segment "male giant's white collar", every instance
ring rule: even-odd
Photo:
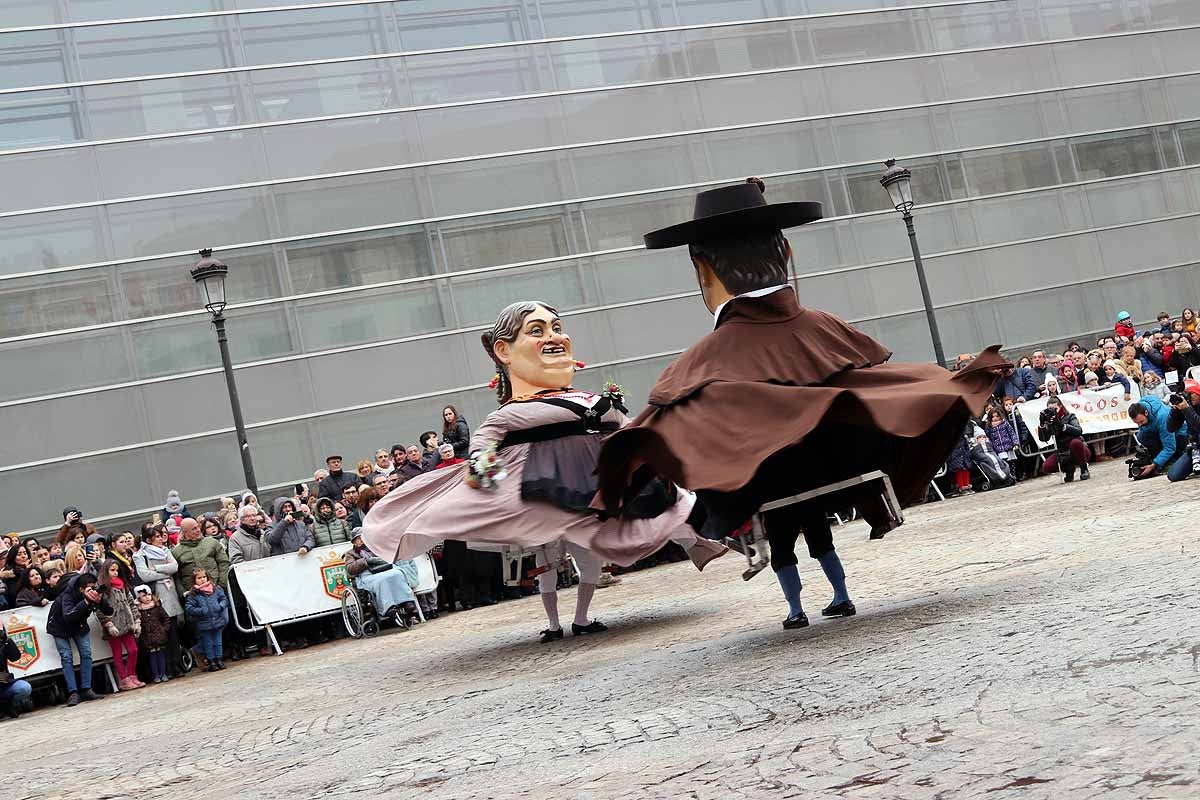
[[[723,303],[716,308],[713,314],[713,329],[715,330],[722,310],[728,303],[740,298],[755,297],[762,297],[783,289],[788,288],[788,284],[783,284],[754,290],[740,294]]]

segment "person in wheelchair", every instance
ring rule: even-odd
[[[411,560],[404,560],[393,563],[374,554],[363,541],[360,528],[353,531],[352,547],[344,555],[347,572],[351,577],[356,588],[368,591],[375,607],[384,618],[393,619],[401,623],[404,628],[411,627],[412,620],[418,617],[416,597],[413,590],[419,583],[417,568]]]

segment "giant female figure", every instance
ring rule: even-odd
[[[409,559],[445,539],[519,546],[537,552],[539,589],[549,621],[542,642],[563,638],[558,616],[555,567],[565,552],[575,558],[581,577],[572,632],[577,635],[604,631],[605,626],[587,615],[603,560],[626,566],[655,552],[671,539],[683,545],[698,568],[727,551],[723,546],[696,536],[694,529],[703,523],[693,495],[661,482],[653,482],[630,499],[625,520],[601,518],[592,507],[597,488],[595,466],[603,438],[627,423],[619,396],[572,389],[576,365],[572,342],[556,310],[546,303],[529,301],[508,305],[481,342],[497,367],[497,395],[501,404],[471,435],[471,458],[460,468],[435,471],[410,480],[378,502],[363,523],[364,540],[374,552]]]

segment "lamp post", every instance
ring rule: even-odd
[[[946,365],[942,344],[915,231],[911,210],[914,205],[911,187],[911,170],[896,165],[895,159],[888,159],[885,163],[886,169],[880,180],[881,185],[886,189],[895,210],[901,213],[906,226],[932,341],[936,360],[941,367]]]
[[[191,278],[201,287],[205,297],[204,308],[210,312],[217,336],[232,413],[234,420],[243,470],[247,488],[257,496],[258,490],[228,346],[223,312],[226,306],[225,280],[229,270],[228,266],[212,256],[212,249],[206,248],[199,251],[201,259],[190,271]]]

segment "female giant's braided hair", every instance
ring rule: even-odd
[[[497,359],[494,348],[497,340],[511,343],[515,341],[526,317],[540,306],[546,309],[557,316],[559,312],[550,304],[540,301],[519,301],[509,305],[501,311],[492,329],[482,334],[481,339],[484,348],[495,364],[499,378],[496,388],[498,401],[503,404],[512,398],[512,387],[507,367]]]

